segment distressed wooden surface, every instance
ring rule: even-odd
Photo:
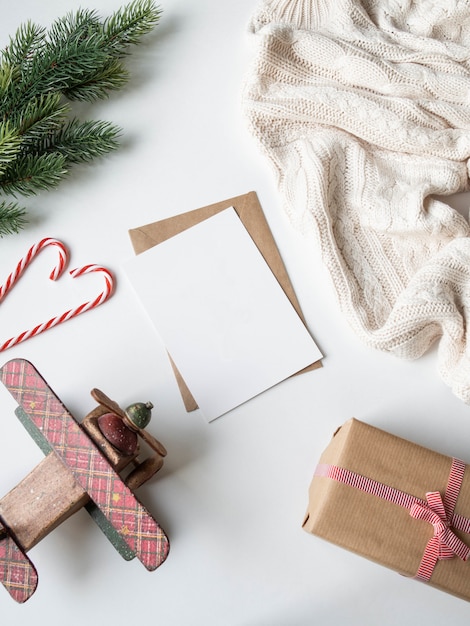
[[[30,549],[57,526],[87,503],[89,498],[86,492],[78,485],[69,469],[62,463],[55,453],[51,453],[34,468],[22,481],[0,500],[0,516],[4,521],[9,529],[13,531],[16,539],[26,552]]]

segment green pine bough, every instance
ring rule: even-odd
[[[56,187],[68,172],[71,164],[88,162],[117,148],[121,130],[111,123],[102,121],[81,121],[72,116],[72,101],[92,102],[107,97],[110,91],[121,89],[129,76],[122,62],[131,46],[139,43],[141,37],[151,31],[159,21],[161,11],[152,0],[134,0],[103,21],[93,10],[79,10],[55,21],[48,30],[29,22],[20,27],[0,54],[0,236],[17,232],[26,224],[26,209],[16,201],[18,196],[28,196]]]

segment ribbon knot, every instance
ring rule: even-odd
[[[422,563],[423,572],[418,572],[418,577],[428,579],[428,571],[432,571],[435,565],[438,560],[449,559],[453,558],[455,555],[465,561],[470,557],[470,548],[452,531],[450,519],[451,511],[447,512],[440,493],[438,492],[430,492],[426,494],[426,502],[413,504],[410,510],[410,515],[414,518],[426,521],[432,525],[434,529],[434,535],[427,544]]]
[[[466,469],[465,463],[453,457],[445,492],[443,498],[438,491],[426,493],[426,501],[419,498],[367,477],[336,465],[322,464],[318,465],[315,472],[315,476],[324,476],[377,497],[405,508],[413,518],[426,521],[432,525],[434,529],[433,537],[428,541],[417,574],[413,577],[425,581],[430,581],[434,568],[439,560],[450,559],[456,556],[467,562],[470,558],[470,548],[455,534],[454,529],[470,534],[470,519],[455,513],[455,509]]]

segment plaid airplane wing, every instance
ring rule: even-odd
[[[26,555],[16,543],[0,520],[0,580],[15,601],[22,603],[29,599],[36,589],[38,581],[37,573],[33,565]]]
[[[31,363],[22,359],[13,359],[0,368],[0,378],[31,421],[47,440],[61,460],[73,473],[76,480],[119,534],[122,539],[147,569],[154,570],[166,559],[169,549],[169,540],[164,532],[114,470],[101,452],[94,444],[57,397]]]

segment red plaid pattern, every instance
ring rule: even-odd
[[[34,567],[28,558],[17,545],[0,521],[0,580],[15,601],[22,603],[26,601],[33,594],[36,589],[38,581],[37,573]]]
[[[53,447],[55,452],[74,474],[75,479],[79,483],[147,569],[154,570],[166,559],[169,549],[169,541],[164,532],[114,470],[104,456],[55,395],[31,363],[21,359],[15,359],[10,361],[0,369],[0,375],[4,384],[32,421]]]

